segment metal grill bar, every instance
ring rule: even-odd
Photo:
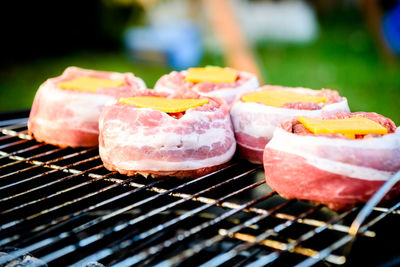
[[[72,230],[73,234],[77,234],[79,232],[84,230],[88,227],[93,226],[94,224],[121,213],[125,211],[140,205],[144,203],[134,203],[136,204],[126,207],[128,208],[118,210],[118,211],[113,214],[109,215],[103,216],[96,222],[92,221],[85,225],[83,225],[77,229]],[[65,238],[71,235],[69,234],[71,233],[63,233],[58,236],[61,236]],[[186,186],[196,181],[194,181],[194,180],[181,186],[180,187]],[[55,242],[61,240],[60,238],[56,238],[51,241]],[[26,248],[22,251],[26,251],[31,252],[31,248]],[[200,180],[207,178],[203,176],[203,177],[197,179],[197,181]],[[51,244],[49,240],[45,243],[48,245]],[[154,197],[150,199],[153,199],[158,197],[161,195],[157,195]],[[173,191],[177,189],[178,188],[174,188],[174,189],[168,191]],[[20,255],[16,255],[17,258]],[[169,192],[163,192],[165,193],[163,194],[167,193]]]
[[[9,131],[11,133],[10,138],[14,136],[18,136],[16,135],[14,134],[17,133],[16,129],[26,129],[19,132],[22,134],[27,132],[26,127],[26,125],[22,124],[15,124],[17,125],[12,125],[7,127],[5,130],[5,131]]]
[[[322,250],[318,252],[311,257],[308,258],[302,262],[296,265],[296,267],[306,267],[311,266],[326,258],[333,251],[347,244],[352,241],[352,237],[350,235],[346,235],[325,249]]]
[[[11,153],[0,156],[0,159],[6,158],[10,158],[8,157],[23,153],[34,150],[41,147],[45,146],[47,144],[41,143],[31,146],[30,147],[15,151]]]
[[[213,202],[202,206],[192,211],[181,215],[177,218],[169,221],[168,222],[151,229],[148,231],[137,236],[136,239],[144,239],[153,234],[159,231],[161,231],[175,224],[184,220],[189,217],[199,213],[215,205],[218,205],[219,202],[236,195],[246,190],[239,190],[225,196]],[[207,192],[232,181],[238,179],[245,177],[249,173],[254,170],[232,178],[223,182],[201,191],[195,194],[190,197],[183,200],[179,200],[163,207],[155,210],[150,213],[135,219],[128,223],[133,225],[138,222],[156,214],[167,209],[177,206],[185,201],[190,200],[196,196]],[[255,187],[263,183],[263,180],[248,187],[248,189]]]
[[[312,219],[305,219],[298,222],[302,223],[312,225],[317,227],[325,224],[325,222]],[[349,228],[348,226],[344,226],[336,224],[334,225],[329,225],[330,229],[334,229],[339,231],[348,232]],[[277,213],[275,216],[278,218],[289,220],[294,220],[294,216],[289,215],[281,213]],[[223,207],[234,208],[239,206],[236,204],[227,202],[223,202],[222,205]],[[199,201],[205,203],[210,203],[214,201],[213,199],[201,198],[194,198],[194,200]],[[247,212],[265,213],[265,210],[253,208],[250,208]],[[157,188],[153,188],[150,190],[160,193],[164,193],[165,190]],[[60,168],[59,166],[43,164],[43,166],[52,168],[56,169]],[[179,194],[174,194],[174,196],[184,198],[189,196],[186,194],[181,194],[177,193]],[[374,233],[370,231],[365,231],[367,232],[363,232],[363,235],[374,236]],[[90,175],[89,173],[89,177],[98,177],[98,175]],[[71,170],[72,173],[76,172],[75,170]],[[138,186],[143,186],[142,184]]]
[[[255,266],[265,265],[270,263],[277,259],[282,252],[294,251],[300,244],[309,239],[313,237],[317,234],[327,229],[326,225],[314,229],[304,234],[294,241],[289,243],[288,247],[279,251],[274,252],[267,256],[261,258],[255,262],[254,261]],[[333,249],[324,251],[324,257],[319,260],[325,259],[330,256],[332,256],[335,261],[334,264],[342,264],[345,262],[345,258],[330,254],[335,250]],[[353,211],[354,209],[345,212],[334,218],[329,221],[330,224],[333,224],[342,219]],[[265,233],[256,237],[257,242],[261,241],[268,237],[267,233]],[[314,252],[312,256],[314,258],[321,256],[321,251],[318,252]],[[251,243],[247,245],[249,247],[255,245],[255,243]],[[341,239],[333,244],[341,244],[339,241],[343,239]]]
[[[78,232],[73,231],[69,232],[64,232],[55,237],[45,239],[40,242],[38,247],[38,243],[29,246],[22,249],[21,250],[14,253],[10,253],[10,256],[16,258],[37,249],[41,247],[47,246],[64,238],[66,238],[77,233]],[[111,184],[111,185],[96,192],[91,194],[85,195],[84,197],[70,201],[69,201],[64,204],[57,206],[53,207],[52,209],[46,210],[38,214],[35,214],[31,216],[26,218],[27,219],[22,221],[24,221],[33,219],[39,216],[44,213],[47,213],[51,211],[62,207],[63,206],[70,204],[99,193],[108,190],[117,186],[119,186],[119,184]],[[128,182],[134,178],[130,178],[125,182]],[[2,262],[0,258],[0,264],[4,264],[6,262]],[[110,173],[111,176],[115,173]]]
[[[282,242],[270,239],[264,239],[258,242],[256,236],[240,233],[232,233],[231,231],[223,229],[219,230],[220,235],[227,236],[236,239],[251,243],[255,243],[275,249],[283,251],[288,250],[292,244],[294,240],[289,239],[287,243]],[[294,246],[292,249],[294,253],[295,253],[309,257],[313,257],[313,256],[317,255],[318,251],[309,248],[305,248],[300,246]],[[331,263],[340,265],[345,263],[345,257],[342,256],[332,255],[333,254],[326,256],[325,260]],[[259,266],[267,262],[265,258],[257,261],[257,265],[256,263],[255,266]],[[271,257],[271,254],[266,257]],[[278,256],[275,253],[274,256]]]
[[[204,249],[213,245],[218,242],[222,241],[225,237],[225,235],[217,235],[212,238],[201,243],[192,248],[187,250],[164,262],[159,263],[159,266],[168,265],[173,265],[192,256],[197,253]],[[293,201],[289,200],[277,206],[263,214],[254,217],[230,229],[230,231],[236,232],[244,228],[250,227],[250,226],[258,223],[262,220],[270,216],[276,211],[282,208]],[[272,192],[263,197],[269,197],[276,193]],[[241,211],[240,207],[233,210]]]
[[[348,233],[350,227],[345,225],[337,224],[330,224],[326,222],[319,220],[308,218],[299,219],[295,222],[316,227],[324,226],[328,227],[328,229],[346,233]],[[296,220],[296,216],[280,212],[278,212],[271,215],[275,218],[282,219],[290,221]],[[249,207],[242,210],[244,212],[254,213],[259,214],[268,214],[268,211],[264,209],[256,208]],[[240,204],[224,201],[218,205],[225,208],[235,209],[241,206]],[[215,199],[203,197],[194,197],[192,200],[207,204],[212,203],[216,200]],[[186,198],[192,196],[188,194],[176,193],[171,193],[170,195],[175,197],[182,198]],[[364,232],[360,233],[360,235],[371,237],[373,237],[376,235],[375,232],[369,230]],[[154,191],[158,193],[163,193],[167,190],[154,187],[148,190]],[[378,210],[385,213],[387,209],[381,208],[376,210]]]
[[[163,194],[166,194],[188,185],[195,182],[202,180],[208,177],[209,176],[204,176],[202,177],[185,184],[181,186],[164,192],[151,198],[147,199],[147,201],[146,202],[159,197]],[[135,203],[135,204],[124,209],[121,209],[113,214],[112,215],[114,216],[118,214],[123,213],[124,211],[140,205],[144,203]],[[38,216],[49,212],[49,210],[45,210],[40,213],[26,218],[25,220],[29,220],[34,218]],[[89,176],[97,178],[104,178],[111,175],[116,173],[111,173],[109,174],[104,176],[96,175],[93,174]],[[5,228],[10,227],[17,223],[18,222],[12,222],[10,223],[1,227]],[[98,221],[99,222],[111,217],[112,217],[109,213],[109,215],[101,217]],[[58,170],[62,170],[60,167],[53,165],[48,165]],[[83,231],[85,228],[85,226],[82,226],[78,231]],[[110,188],[115,186],[115,184],[108,187]],[[69,236],[64,233],[62,236]],[[25,249],[24,251],[30,251],[29,249]],[[92,225],[95,223],[91,222],[92,223],[87,225]],[[59,207],[54,207],[53,210],[57,208]],[[81,172],[78,173],[81,174]]]
[[[390,213],[398,215],[400,215],[400,210],[394,210],[383,207],[374,207],[373,209],[374,211],[378,211],[382,213]]]
[[[99,234],[92,236],[87,237],[83,240],[81,240],[80,244],[88,245],[108,235],[122,230],[129,226],[134,225],[151,217],[161,212],[176,206],[182,203],[191,199],[191,198],[182,199],[154,210],[146,214],[136,218],[126,223],[114,226],[112,230],[100,235]],[[212,205],[208,204],[209,205],[204,206],[199,209],[194,210],[188,213],[181,215],[178,219],[169,221],[164,224],[151,229],[135,237],[135,241],[138,241],[147,238],[147,237],[165,229],[170,226],[186,218],[202,211]],[[111,214],[100,217],[105,220],[112,217],[132,209],[139,206],[136,202],[135,204],[128,206],[117,211]],[[235,177],[206,189],[199,192],[194,195],[202,194],[237,179],[244,177],[246,175],[240,175],[242,176]],[[86,229],[86,225],[82,225],[81,229],[76,229],[75,234]]]
[[[52,185],[58,184],[76,177],[83,175],[88,172],[93,171],[102,167],[103,166],[96,166],[82,172],[81,174],[76,174],[70,175],[65,177],[46,184],[25,191],[6,198],[0,199],[0,202],[13,199],[20,196],[48,187]],[[0,213],[0,215],[5,215],[10,212],[20,209],[29,205],[36,204],[34,205],[39,204],[40,201],[47,200],[59,195],[92,183],[92,182],[96,180],[93,179],[88,181],[66,189],[65,190],[57,191],[57,192],[42,198],[28,202],[26,202],[23,204],[4,211]],[[97,156],[94,157],[86,160],[83,162],[87,162],[91,160],[96,159],[99,157]],[[83,163],[81,161],[79,164]]]
[[[119,184],[113,184],[106,187],[93,193],[87,194],[81,197],[75,199],[71,201],[67,201],[64,203],[60,205],[55,206],[49,209],[47,209],[33,215],[31,215],[25,218],[20,220],[16,220],[2,225],[0,228],[2,230],[15,226],[23,222],[26,222],[34,219],[38,217],[69,205],[74,204],[78,202],[91,197],[96,196],[96,195],[111,189],[115,188]]]
[[[28,118],[20,118],[16,119],[13,119],[0,121],[0,127],[11,125],[24,125],[26,128],[26,124],[28,120]]]
[[[295,221],[303,218],[310,214],[321,207],[319,206],[315,206],[306,211],[301,214],[293,221],[287,221],[272,228],[268,230],[262,234],[255,237],[254,241],[243,244],[215,258],[211,261],[205,263],[204,265],[215,266],[223,263],[229,260],[237,255],[241,252],[261,242],[265,242],[270,236],[277,234],[283,230],[291,226]],[[238,227],[234,227],[233,229],[227,230],[220,230],[218,233],[224,237],[236,238],[237,232],[242,229]],[[280,247],[281,250],[289,250],[291,243],[286,247]],[[260,216],[258,219],[262,221],[265,217]],[[291,250],[295,251],[295,247]],[[278,258],[276,257],[270,257],[273,258]]]
[[[227,253],[221,255],[216,258],[214,258],[212,262],[205,263],[205,265],[214,266],[221,264],[231,259],[240,253],[240,252],[250,248],[266,240],[271,236],[276,234],[283,230],[292,225],[292,222],[285,222],[273,228],[268,230],[260,235],[256,236],[254,242],[249,242],[238,246]],[[272,262],[277,259],[279,255],[278,250],[258,260],[257,264],[263,265],[268,264]],[[297,247],[301,246],[299,244],[306,239],[300,240],[302,241],[298,240],[290,243],[286,246],[280,248],[281,251],[295,251]],[[229,231],[225,232],[223,231],[224,236],[228,236],[234,238],[237,231]],[[313,208],[299,215],[299,219],[306,216],[312,212]],[[341,261],[337,262],[333,262],[340,265]],[[339,257],[335,256],[333,257],[336,259]]]
[[[0,149],[8,148],[13,146],[18,145],[29,142],[31,140],[18,140],[20,141],[15,141],[17,142],[1,145],[0,144]]]
[[[21,139],[32,140],[33,138],[29,135],[25,132],[27,132],[26,130],[19,132],[17,132],[13,130],[9,127],[7,128],[0,128],[0,133],[4,134],[5,136],[0,137],[0,141],[7,139],[9,139],[13,137],[17,137]]]
[[[275,194],[275,192],[271,192],[271,193],[263,196],[257,199],[242,205],[238,208],[230,210],[222,215],[212,220],[206,222],[172,238],[156,246],[151,247],[140,253],[134,256],[128,258],[112,266],[119,267],[133,265],[140,262],[144,260],[150,256],[154,255],[159,252],[175,243],[183,240],[211,226],[222,221],[223,220],[241,211],[245,208],[247,208],[254,204],[271,196]],[[254,187],[262,184],[262,181],[250,185],[244,189],[246,189]]]
[[[45,167],[50,166],[50,165],[40,161],[34,160],[36,158],[47,156],[54,153],[59,152],[63,150],[62,148],[55,148],[55,149],[38,154],[34,156],[32,156],[28,158],[24,158],[19,156],[15,156],[11,154],[1,151],[0,152],[1,155],[7,157],[12,160],[14,160],[15,161],[4,165],[0,168],[4,168],[8,167],[24,162],[29,164],[33,164],[30,167],[18,170],[18,171],[8,173],[2,176],[0,176],[0,178],[6,177],[18,174],[32,169],[38,167]]]
[[[0,191],[4,196],[0,200],[0,204],[7,204],[0,212],[1,220],[5,222],[0,228],[0,246],[14,246],[20,248],[9,253],[10,259],[0,258],[0,265],[28,253],[39,254],[41,259],[49,263],[57,263],[72,256],[71,263],[79,265],[92,261],[105,261],[114,266],[122,266],[140,263],[159,266],[175,265],[206,254],[225,243],[230,245],[209,258],[201,259],[203,266],[215,266],[233,261],[239,265],[257,266],[271,263],[285,256],[296,254],[306,257],[298,266],[309,266],[323,260],[335,264],[344,264],[346,256],[332,253],[338,249],[355,241],[349,233],[350,227],[340,221],[357,212],[357,208],[334,215],[330,220],[310,216],[322,211],[321,206],[310,206],[299,214],[293,215],[289,210],[297,200],[289,200],[264,208],[264,201],[270,202],[277,196],[274,192],[251,198],[247,202],[240,198],[238,204],[227,199],[246,193],[255,193],[254,189],[265,184],[264,179],[254,182],[246,180],[260,167],[254,165],[233,175],[242,166],[242,162],[235,162],[216,172],[193,180],[180,181],[164,179],[143,181],[141,177],[119,177],[116,172],[107,172],[99,163],[99,156],[93,154],[94,148],[84,149],[64,149],[35,143],[26,132],[26,118],[0,122],[0,142],[0,159],[6,162],[0,170],[13,170],[0,176],[2,184]],[[374,237],[376,233],[369,228],[390,214],[399,215],[400,202],[389,207],[377,207],[371,204],[368,209],[379,213],[364,224],[360,223],[356,236]],[[305,246],[305,242],[318,237],[329,229],[338,234],[329,245],[321,249]],[[281,232],[302,225],[312,228],[296,238],[284,237]],[[218,208],[225,211],[220,214],[207,213],[208,209]],[[263,221],[284,220],[266,228]],[[155,218],[161,216],[168,219],[153,226]],[[210,234],[205,240],[196,240],[196,236],[201,237],[205,232]],[[212,179],[228,174],[227,178],[217,182]],[[179,209],[181,205],[195,206],[185,211]],[[23,216],[24,211],[30,208],[39,207],[28,214]],[[46,177],[63,174],[60,178],[50,180]],[[132,204],[128,201],[134,196],[139,198]],[[53,157],[49,160],[40,161],[40,157]],[[202,219],[193,226],[194,218]],[[175,251],[182,246],[186,246],[190,242],[191,246]],[[239,182],[244,184],[239,189],[235,188]],[[40,167],[46,170],[37,174]],[[12,194],[8,193],[8,189],[14,189]],[[30,156],[22,156],[26,151]],[[251,235],[245,231],[255,231]],[[9,214],[16,218],[8,219]],[[229,189],[222,192],[221,187]],[[89,198],[92,202],[84,204]],[[30,182],[36,182],[29,188]],[[17,200],[19,205],[12,205]],[[19,175],[24,178],[16,180]],[[237,216],[245,219],[231,218]],[[190,225],[186,230],[185,223]],[[275,237],[284,238],[278,241]],[[68,200],[69,195],[75,196]]]
[[[398,214],[399,212],[399,210],[395,211],[396,208],[397,210],[400,206],[400,202],[397,203],[389,209],[386,210],[388,211],[380,214],[372,220],[367,223],[366,223],[358,230],[357,235],[359,235],[364,232],[370,227],[371,227],[383,219],[389,214],[391,213],[395,213]]]
[[[297,265],[295,266],[304,267],[313,265],[322,260],[327,260],[327,258],[332,252],[341,247],[354,241],[355,235],[352,236],[350,229],[349,231],[349,235],[343,236],[343,237],[326,248],[312,255],[312,257],[305,260]],[[379,221],[383,219],[386,215],[390,213],[399,207],[400,207],[400,202],[399,202],[393,206],[384,213],[380,214],[357,231],[361,233]],[[327,228],[321,226],[303,235],[297,240],[290,244],[293,246],[313,237],[317,233],[319,233]],[[341,219],[350,213],[350,211],[348,211],[333,219],[333,220],[337,221]],[[255,266],[265,265],[267,262],[260,259]],[[356,218],[353,223],[361,223]],[[371,200],[374,201],[374,199]]]
[[[163,181],[159,180],[144,186],[136,189],[122,194],[118,195],[106,200],[74,213],[52,221],[52,222],[39,228],[33,229],[33,233],[41,231],[40,233],[34,236],[30,239],[26,239],[17,245],[20,246],[29,242],[32,238],[37,238],[55,229],[49,227],[56,225],[56,228],[63,225],[60,223],[67,221],[67,220],[76,218],[85,214],[88,214],[90,211],[106,205],[112,203],[112,202],[130,195],[131,194],[136,193],[140,191],[151,187]],[[58,236],[70,235],[75,233],[69,232],[63,232]],[[124,186],[126,184],[121,183],[117,184]],[[128,181],[123,181],[129,184],[130,180]],[[47,230],[42,231],[46,228]]]
[[[179,222],[180,222],[189,217],[199,213],[204,210],[214,205],[218,205],[218,201],[215,201],[215,203],[209,204],[198,208],[182,215],[175,219],[171,220],[166,223],[151,229],[144,233],[140,234],[133,239],[135,240],[128,240],[124,242],[124,247],[129,246],[136,242],[144,239],[158,232],[162,231],[171,226]],[[231,197],[249,189],[257,186],[263,183],[262,182],[258,182],[251,185],[240,190],[227,195],[223,199]],[[175,240],[169,240],[164,242],[164,245],[168,244],[170,246],[177,242],[181,241],[185,238],[182,237]],[[155,248],[150,248],[151,252],[149,256],[153,253],[157,253]],[[133,220],[127,223],[130,224],[134,224],[139,220]],[[115,249],[120,249],[119,247],[115,247],[111,250],[115,251]],[[236,177],[236,179],[242,178],[243,176],[239,177]],[[136,258],[135,260],[139,260],[140,262],[140,258]],[[100,250],[99,255],[103,254]],[[119,230],[123,229],[118,227],[117,229]],[[207,227],[212,225],[210,223]],[[208,188],[211,190],[214,188]],[[163,246],[166,247],[168,246]],[[96,259],[99,260],[101,259]]]
[[[10,174],[10,175],[19,174],[25,171],[30,170],[34,168],[41,167],[46,166],[44,167],[50,166],[53,170],[48,171],[38,175],[13,183],[0,187],[0,191],[20,184],[42,177],[49,174],[54,173],[57,171],[62,171],[69,172],[70,168],[76,165],[82,163],[73,163],[66,166],[61,167],[54,165],[52,165],[52,163],[72,158],[89,152],[95,150],[92,148],[82,151],[76,152],[62,157],[45,162],[42,162],[34,160],[24,158],[20,157],[10,156],[10,158],[20,161],[25,161],[25,162],[34,164],[34,166],[24,169],[21,171],[17,171]],[[52,154],[47,152],[46,152],[42,154]],[[5,176],[1,177],[0,178],[4,178]]]
[[[351,235],[355,236],[357,233],[361,225],[367,216],[372,212],[372,208],[377,205],[393,186],[400,181],[400,171],[397,172],[397,173],[393,175],[390,179],[386,181],[368,202],[360,212],[352,224],[349,231],[350,235]]]
[[[327,226],[328,229],[346,233],[348,233],[350,227],[345,225],[337,224],[327,224],[327,222],[315,219],[307,218],[299,219],[295,222],[316,227],[323,226]],[[296,220],[296,216],[280,212],[278,212],[271,215],[275,218],[291,221]],[[244,212],[260,214],[268,214],[268,211],[264,209],[258,208],[249,207],[242,210]],[[228,201],[224,201],[220,203],[219,202],[219,206],[231,209],[235,209],[241,206],[240,204],[234,203]],[[202,197],[194,197],[192,200],[207,204],[212,203],[216,200],[212,198]],[[179,198],[187,198],[191,196],[190,194],[178,193],[169,193],[169,195]],[[153,187],[148,190],[161,194],[165,193],[167,190],[161,188]],[[376,235],[374,231],[369,230],[364,232],[360,233],[360,235],[371,237],[373,237]],[[143,186],[143,184],[132,183],[129,185],[139,187]],[[382,212],[386,212],[388,210],[384,208],[378,208],[377,210]],[[109,181],[115,181],[114,179]]]

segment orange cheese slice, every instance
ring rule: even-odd
[[[64,89],[77,90],[84,91],[97,92],[95,91],[101,88],[108,88],[119,87],[123,85],[125,81],[121,80],[115,80],[98,78],[87,76],[83,76],[67,81],[58,83],[58,87]]]
[[[372,120],[362,117],[353,117],[345,119],[326,120],[299,116],[298,121],[302,123],[307,129],[316,134],[321,133],[340,133],[354,140],[355,135],[362,135],[374,133],[377,134],[387,134],[387,129],[378,123]]]
[[[231,83],[235,81],[236,81],[237,77],[237,71],[236,71],[232,69],[210,66],[211,67],[197,68],[189,68],[187,72],[187,74],[185,78],[185,81],[194,82],[204,82],[225,83]]]
[[[185,111],[189,109],[209,103],[209,99],[175,99],[159,97],[149,96],[145,96],[141,97],[132,97],[122,98],[118,101],[123,104],[131,104],[141,108],[150,108],[154,109],[168,113],[176,113]]]
[[[276,107],[280,107],[286,103],[297,102],[308,102],[323,103],[326,101],[326,97],[312,95],[304,94],[299,93],[288,90],[265,90],[245,95],[242,97],[242,101],[247,102],[262,103],[266,105]]]

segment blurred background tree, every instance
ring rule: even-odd
[[[149,0],[119,0],[45,1],[3,1],[1,10],[2,44],[0,71],[0,111],[30,108],[36,89],[48,78],[60,75],[65,68],[70,65],[107,71],[132,72],[144,79],[150,89],[161,75],[189,65],[228,65],[226,47],[211,17],[213,13],[205,0]],[[306,1],[228,0],[237,25],[265,83],[307,87],[315,89],[328,88],[335,89],[348,98],[352,111],[375,111],[391,118],[400,125],[400,111],[397,106],[400,95],[400,71],[398,59],[397,41],[400,37],[399,1],[357,0],[312,0]]]

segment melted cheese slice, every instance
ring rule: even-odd
[[[200,68],[190,68],[188,69],[186,77],[185,76],[185,81],[194,82],[204,82],[225,83],[231,83],[237,80],[237,71],[230,69],[218,67],[214,67],[208,66],[210,67]]]
[[[103,88],[111,88],[123,86],[124,82],[123,80],[115,80],[98,78],[87,76],[83,76],[71,80],[59,83],[58,82],[58,87],[65,89],[76,90],[85,91],[96,92],[98,89]]]
[[[173,99],[160,97],[148,96],[144,96],[142,97],[132,97],[122,98],[118,101],[123,104],[131,104],[141,108],[150,108],[168,113],[176,113],[185,111],[189,109],[209,103],[209,99]]]
[[[354,140],[355,135],[362,135],[374,133],[377,134],[387,134],[387,129],[378,123],[372,120],[362,117],[355,117],[344,119],[326,120],[299,116],[298,121],[302,123],[307,129],[316,134],[321,133],[340,133]]]
[[[242,97],[242,101],[247,102],[262,103],[266,105],[276,107],[280,107],[286,103],[297,102],[308,102],[323,103],[326,101],[326,97],[318,96],[303,94],[295,92],[288,90],[265,90],[245,95]]]

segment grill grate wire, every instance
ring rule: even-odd
[[[284,262],[290,265],[307,266],[324,262],[335,265],[345,265],[349,249],[357,236],[373,239],[377,233],[370,228],[390,214],[398,215],[400,202],[388,206],[370,207],[369,213],[374,212],[356,233],[350,233],[351,224],[361,208],[356,207],[348,211],[339,213],[331,211],[324,206],[293,200],[285,200],[269,189],[265,183],[261,167],[235,159],[222,169],[199,178],[188,180],[180,180],[164,178],[154,179],[137,176],[129,177],[108,171],[103,167],[96,148],[59,148],[34,141],[27,133],[27,117],[0,121],[0,247],[12,247],[17,249],[9,253],[10,258],[0,257],[0,265],[29,253],[51,265],[68,264],[80,266],[91,261],[97,261],[110,266],[153,265],[159,266],[184,265],[222,266],[235,265],[259,266]],[[329,239],[321,244],[314,244],[321,239]]]

